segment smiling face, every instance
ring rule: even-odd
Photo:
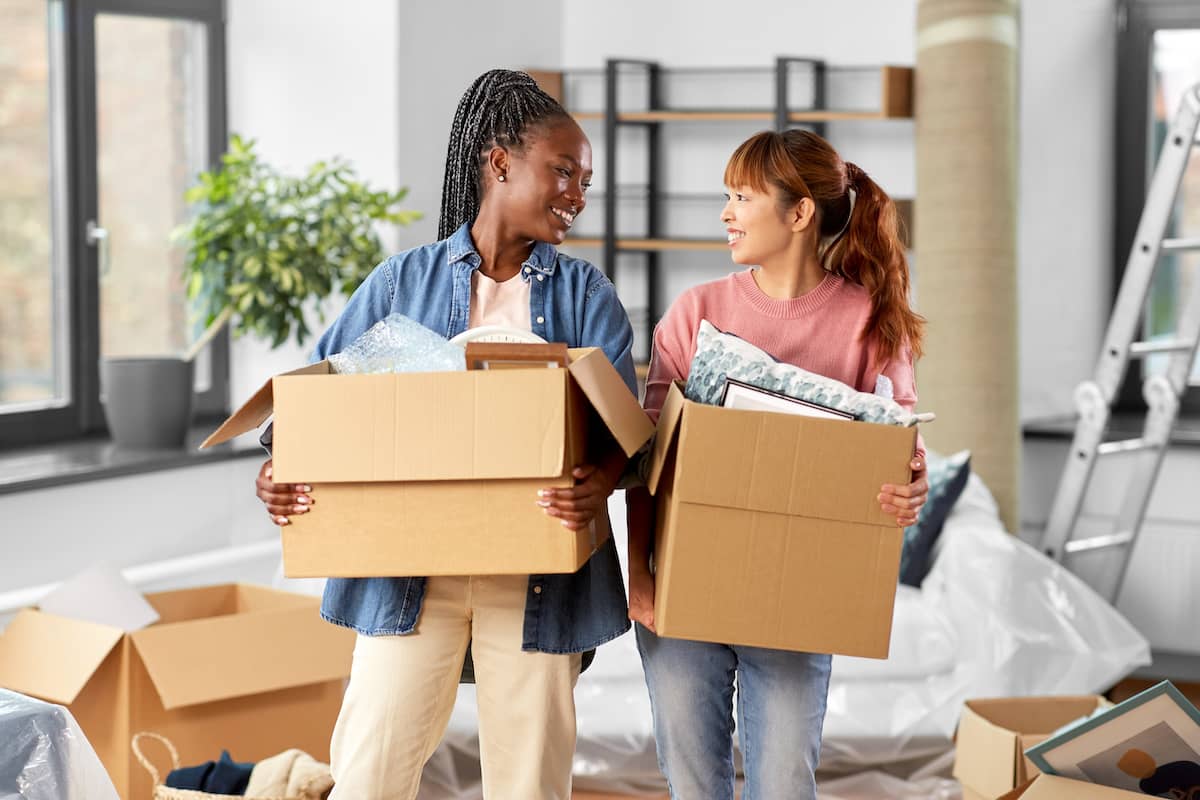
[[[722,211],[721,220],[725,225],[732,261],[743,266],[763,265],[781,256],[787,255],[795,248],[799,221],[797,209],[781,209],[779,193],[773,186],[761,191],[748,186],[725,187],[727,201]],[[811,200],[804,199],[798,206],[811,205]]]
[[[565,118],[551,121],[539,129],[530,132],[522,150],[512,151],[497,147],[489,153],[484,203],[490,201],[502,203],[501,216],[519,237],[556,244],[561,243],[577,217],[586,205],[586,192],[592,180],[592,157],[590,143],[574,119]]]

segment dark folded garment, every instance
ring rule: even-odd
[[[168,774],[165,785],[170,788],[202,791],[217,794],[244,795],[255,763],[242,763],[233,761],[228,751],[222,751],[220,759],[196,766],[184,767],[174,770]]]

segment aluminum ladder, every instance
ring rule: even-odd
[[[1179,313],[1176,332],[1168,339],[1141,342],[1141,320],[1151,282],[1162,253],[1200,250],[1200,238],[1164,238],[1189,160],[1200,148],[1200,83],[1186,91],[1181,106],[1170,127],[1156,165],[1093,379],[1081,383],[1073,394],[1078,417],[1072,444],[1049,514],[1041,545],[1045,553],[1082,577],[1110,602],[1116,603],[1140,528],[1178,416],[1181,402],[1190,384],[1189,375],[1200,341],[1200,273],[1194,277]],[[1131,462],[1123,500],[1109,532],[1076,538],[1081,510],[1099,458],[1126,453]],[[1142,435],[1136,438],[1111,441],[1106,438],[1112,405],[1130,360],[1163,353],[1168,363],[1165,372],[1144,378],[1142,389],[1147,408]]]

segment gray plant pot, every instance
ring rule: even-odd
[[[183,448],[192,417],[193,399],[194,362],[174,357],[143,357],[139,358],[101,358],[100,372],[104,411],[112,439],[120,447],[143,449]]]

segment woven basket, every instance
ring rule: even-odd
[[[153,800],[304,800],[304,797],[246,796],[239,796],[209,793],[195,790],[171,788],[162,784],[158,770],[142,752],[140,742],[147,738],[160,742],[171,755],[172,770],[180,768],[180,758],[177,750],[171,741],[164,736],[151,732],[139,732],[132,737],[131,746],[134,755],[151,776],[153,784]]]

